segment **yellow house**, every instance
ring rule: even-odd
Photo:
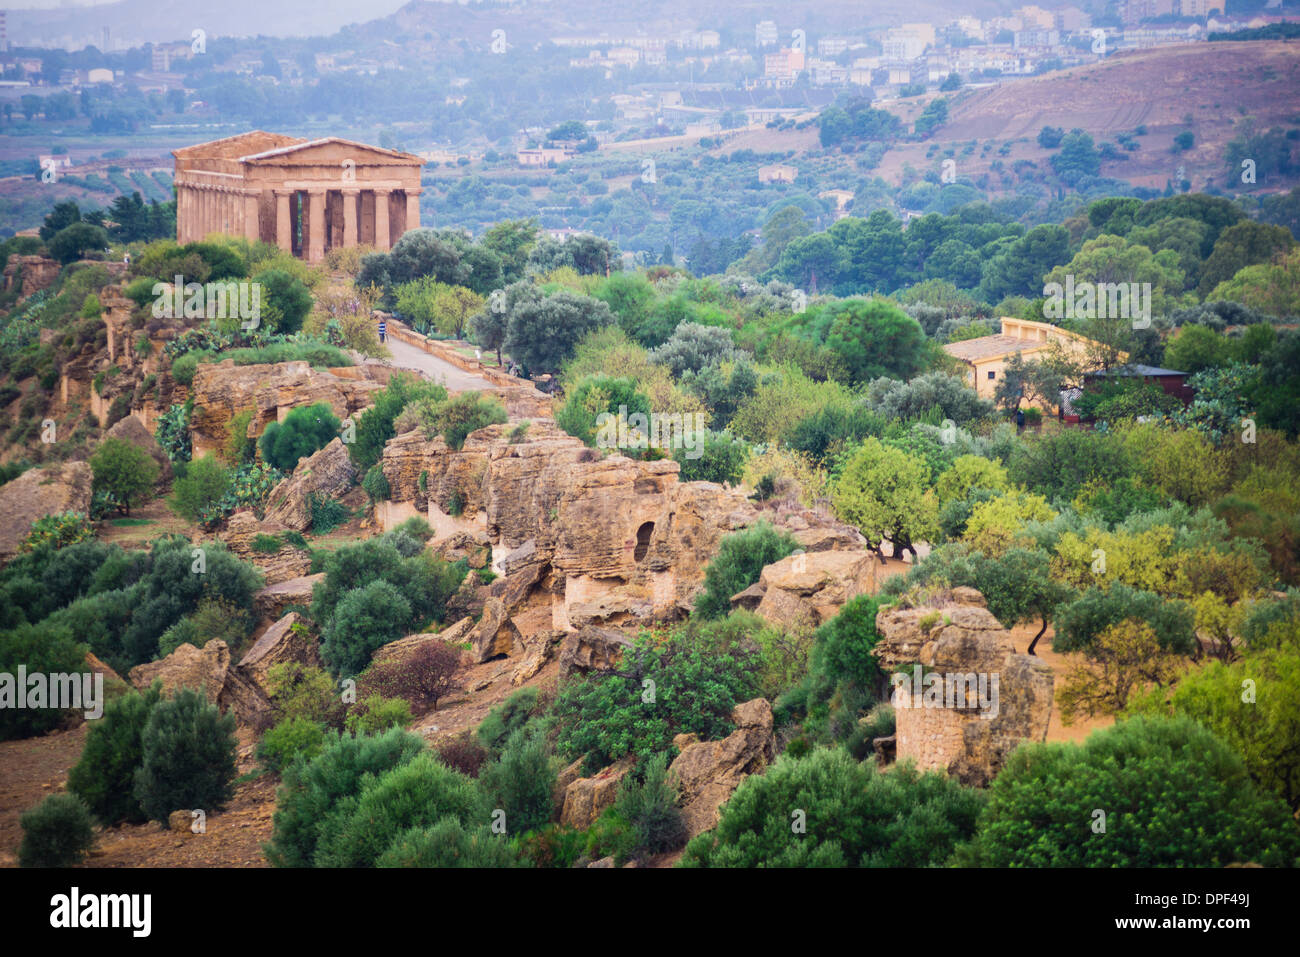
[[[1001,333],[947,344],[942,349],[965,364],[967,381],[982,398],[993,400],[997,386],[1004,376],[1005,368],[1012,357],[1018,354],[1027,359],[1036,354],[1045,353],[1056,344],[1070,352],[1082,352],[1090,343],[1089,339],[1048,323],[1001,317]],[[1045,402],[1036,398],[1027,402],[1055,415],[1057,403]]]

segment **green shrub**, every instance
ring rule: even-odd
[[[775,699],[803,679],[807,673],[809,653],[812,645],[812,634],[804,625],[797,623],[788,628],[773,624],[753,612],[737,609],[724,618],[705,621],[688,621],[686,628],[694,636],[711,647],[728,646],[743,646],[754,650],[758,657],[758,672],[755,676],[759,692],[763,697]]]
[[[355,675],[364,670],[375,650],[387,643],[403,637],[412,618],[411,605],[397,588],[388,581],[378,580],[348,592],[337,605],[323,629],[321,649],[322,658],[334,674],[343,677]]]
[[[476,732],[478,741],[494,757],[499,756],[504,749],[508,740],[532,719],[545,711],[538,688],[529,686],[515,691],[503,702],[492,709],[480,724]]]
[[[217,505],[230,489],[233,477],[232,472],[216,457],[209,454],[188,464],[181,475],[180,469],[174,483],[169,505],[175,513],[192,522],[197,522]]]
[[[397,729],[376,737],[355,737],[346,734],[329,736],[321,753],[310,760],[296,761],[285,770],[282,784],[278,792],[271,841],[262,848],[268,860],[275,867],[312,867],[323,832],[337,828],[341,819],[350,814],[365,775],[379,776],[412,760],[424,747],[423,738]]]
[[[241,340],[242,334],[236,333],[233,339],[214,343],[214,347],[222,349],[217,357],[201,353],[200,362],[230,360],[237,366],[283,363],[293,361],[305,361],[315,368],[349,367],[354,365],[353,359],[339,348],[324,342],[308,339],[296,341],[273,342],[262,346],[238,348],[223,348],[232,340]]]
[[[191,457],[191,441],[188,426],[188,420],[192,405],[192,399],[184,405],[172,405],[159,417],[155,432],[155,439],[174,465],[189,461]]]
[[[316,865],[326,867],[373,867],[380,856],[410,829],[434,826],[450,815],[464,826],[486,825],[488,818],[480,794],[472,780],[442,765],[426,751],[380,777],[362,780],[359,796],[340,801],[340,815],[327,825],[316,853]]]
[[[667,753],[660,753],[650,758],[645,765],[642,780],[638,781],[635,774],[628,773],[620,784],[620,791],[614,806],[617,813],[630,824],[633,841],[633,852],[639,855],[652,855],[676,849],[686,843],[688,835],[685,823],[677,804],[678,790],[667,777]]]
[[[421,542],[426,542],[434,536],[434,531],[424,517],[412,516],[391,530],[394,535],[406,535]]]
[[[314,492],[310,494],[309,502],[312,518],[312,530],[314,534],[326,534],[348,521],[352,513],[339,501],[325,497]]]
[[[376,861],[376,867],[419,868],[503,868],[524,866],[515,853],[504,835],[494,833],[487,826],[467,827],[454,817],[447,817],[433,826],[408,830],[398,837]]]
[[[264,461],[281,471],[292,471],[300,459],[309,456],[326,445],[339,434],[341,425],[328,402],[319,402],[309,406],[302,406],[292,409],[281,422],[269,424],[258,441]]]
[[[43,516],[33,521],[27,537],[19,544],[18,553],[30,552],[42,548],[61,549],[80,542],[93,539],[94,533],[85,515],[78,512],[65,512]]]
[[[257,756],[267,770],[276,773],[283,771],[292,761],[301,756],[304,761],[310,761],[319,754],[325,745],[326,733],[323,725],[303,717],[284,719],[267,731],[257,746]]]
[[[391,486],[378,463],[367,471],[361,484],[363,489],[367,494],[372,504],[382,501],[387,501],[391,496]]]
[[[442,619],[447,601],[456,593],[468,570],[464,562],[448,563],[427,553],[420,538],[395,530],[382,536],[343,546],[327,556],[322,565],[327,578],[313,590],[312,614],[316,621],[325,623],[327,628],[341,599],[350,592],[384,580],[396,588],[408,604],[404,619],[389,613],[390,625],[399,632],[408,633],[420,630],[423,622]]]
[[[147,819],[134,794],[134,774],[143,761],[143,735],[153,709],[161,699],[161,684],[157,682],[144,693],[131,692],[108,703],[101,718],[90,723],[80,759],[69,773],[68,790],[79,797],[104,827],[111,827],[122,821],[137,823]]]
[[[256,441],[248,436],[248,430],[251,425],[256,409],[250,408],[237,413],[231,418],[228,428],[228,437],[223,450],[228,461],[237,465],[252,462],[255,457],[257,446]]]
[[[896,716],[892,705],[887,702],[882,702],[877,704],[853,727],[844,744],[845,749],[857,760],[864,761],[874,757],[875,751],[873,743],[874,738],[893,736],[896,730]]]
[[[399,698],[388,698],[375,694],[356,704],[345,720],[345,729],[354,734],[378,734],[391,728],[408,726],[413,720],[409,703]]]
[[[605,809],[587,831],[584,847],[584,853],[588,858],[597,859],[612,857],[616,866],[621,866],[634,855],[636,840],[631,822],[614,806]]]
[[[619,378],[603,375],[585,377],[569,392],[563,404],[555,414],[555,425],[582,441],[588,446],[595,446],[599,435],[599,419],[602,414],[630,416],[634,414],[648,415],[651,411],[650,399],[638,390],[632,378]]]
[[[192,384],[201,356],[200,352],[190,352],[173,359],[170,370],[172,378],[179,384],[188,387]]]
[[[0,486],[11,481],[33,467],[32,463],[26,458],[0,464]],[[18,395],[17,390],[6,388],[0,388],[0,406],[8,405]]]
[[[253,279],[262,286],[262,310],[267,326],[275,332],[286,335],[298,332],[311,309],[313,301],[311,293],[303,282],[281,269],[270,268],[256,274]]]
[[[1123,445],[1113,434],[1076,429],[1067,429],[1059,432],[1040,434],[1019,443],[1008,465],[1008,474],[1012,481],[1052,501],[1058,498],[1072,500],[1083,487],[1095,482],[1104,485],[1118,481],[1135,470]]]
[[[180,809],[220,810],[229,799],[236,770],[234,728],[234,715],[221,716],[217,708],[209,704],[203,694],[189,689],[182,689],[172,698],[154,706],[142,737],[142,763],[135,776],[135,796],[150,819],[166,823],[171,812]]]
[[[798,548],[796,541],[787,533],[777,531],[764,520],[752,527],[723,537],[719,545],[717,553],[706,569],[704,587],[696,601],[695,614],[702,618],[722,618],[731,610],[730,597],[754,584],[765,566],[786,557]]]
[[[756,696],[759,670],[756,653],[745,647],[705,647],[680,631],[662,642],[645,633],[623,655],[618,673],[596,674],[564,683],[552,709],[561,724],[556,748],[569,761],[585,754],[587,770],[595,771],[630,753],[646,760],[655,753],[669,750],[677,733],[697,733],[705,740],[721,739],[735,729],[729,720],[735,705]]]
[[[124,292],[125,296],[135,302],[137,306],[144,307],[150,305],[156,299],[153,288],[159,280],[147,276],[134,279],[126,285]]]
[[[1137,718],[1092,733],[1083,744],[1027,743],[1016,749],[990,788],[988,806],[981,816],[969,862],[991,867],[1221,867],[1238,861],[1271,866],[1292,866],[1300,852],[1300,830],[1281,799],[1257,791],[1239,757],[1209,731],[1187,718]]]
[[[1129,704],[1132,713],[1183,715],[1192,718],[1226,743],[1242,760],[1255,783],[1263,791],[1281,797],[1293,811],[1300,807],[1300,753],[1295,746],[1300,727],[1300,649],[1293,646],[1251,653],[1230,664],[1213,660],[1181,677],[1173,689],[1155,688],[1142,700]]]
[[[536,867],[555,868],[571,868],[583,854],[588,837],[587,832],[556,824],[549,824],[524,835],[515,841],[515,846],[522,859]]]
[[[213,639],[221,639],[236,654],[245,640],[252,632],[256,624],[251,614],[229,602],[215,598],[203,598],[194,612],[171,626],[158,639],[158,656],[166,657],[182,644],[189,644],[200,649]]]
[[[706,431],[696,437],[697,446],[693,451],[680,446],[673,451],[673,458],[681,465],[680,481],[706,481],[721,484],[739,485],[749,453],[749,447],[744,441],[724,432]]]
[[[526,439],[531,423],[529,420],[524,420],[512,428],[508,434],[508,444],[520,444]]]
[[[20,820],[23,836],[18,855],[20,867],[49,868],[64,868],[82,862],[93,845],[94,837],[90,813],[80,799],[70,794],[49,795],[40,805],[21,814]]]
[[[552,815],[557,774],[544,734],[530,733],[530,729],[521,729],[510,737],[500,757],[483,768],[479,776],[479,783],[486,799],[494,810],[505,811],[504,825],[509,833],[520,834],[547,823]]]
[[[783,754],[764,774],[747,777],[724,807],[716,828],[689,841],[682,867],[921,867],[945,865],[958,845],[972,836],[983,801],[982,792],[964,787],[939,772],[920,774],[906,762],[884,774],[871,763],[859,763],[842,749],[818,749],[799,760]]]
[[[1109,628],[1129,618],[1139,619],[1151,626],[1163,650],[1187,654],[1195,648],[1194,615],[1190,606],[1180,601],[1166,600],[1151,592],[1135,589],[1120,581],[1114,581],[1106,588],[1089,587],[1073,601],[1060,605],[1055,614],[1056,626],[1053,647],[1055,651],[1087,651],[1094,646],[1097,638]]]
[[[324,670],[297,662],[289,661],[274,665],[267,671],[266,690],[278,713],[285,719],[303,718],[332,727],[342,727],[344,706],[333,678]],[[306,627],[297,623],[293,628]]]
[[[73,640],[74,629],[47,620],[37,625],[22,624],[10,631],[0,631],[0,674],[17,675],[19,666],[25,666],[29,673],[78,674],[85,671],[86,646]],[[57,726],[65,713],[55,708],[23,707],[0,707],[0,740],[14,740],[41,734]]]
[[[95,489],[108,491],[121,506],[122,510],[129,516],[131,506],[141,503],[152,489],[159,472],[157,465],[146,451],[119,439],[107,438],[90,458],[90,465],[94,475],[93,485]]]
[[[880,637],[875,624],[880,605],[879,599],[861,594],[847,602],[835,617],[820,627],[814,634],[807,680],[800,691],[792,692],[791,698],[802,695],[802,710],[806,713],[805,730],[815,739],[823,741],[842,741],[856,729],[859,716],[874,704],[882,675],[876,659],[871,652]]]
[[[263,533],[259,533],[253,537],[250,548],[254,551],[263,554],[275,554],[282,548],[284,543],[278,536]]]
[[[493,424],[504,424],[507,420],[507,414],[503,405],[495,398],[476,392],[464,392],[447,400],[439,407],[435,427],[443,436],[449,447],[459,450],[470,433]]]

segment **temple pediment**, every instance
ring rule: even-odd
[[[250,154],[257,154],[284,147],[308,142],[300,138],[257,130],[174,150],[172,155],[179,160],[191,161],[203,159],[219,159],[236,160]]]
[[[423,165],[423,160],[415,155],[335,137],[308,141],[299,141],[240,156],[240,161],[252,165],[309,165],[332,164],[348,159],[368,165],[383,165],[408,167],[412,164]]]

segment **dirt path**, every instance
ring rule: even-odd
[[[493,388],[489,381],[477,375],[465,371],[443,360],[390,336],[385,343],[394,356],[389,364],[397,368],[418,371],[426,377],[443,385],[451,392],[475,391]]]

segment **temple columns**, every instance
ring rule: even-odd
[[[293,248],[293,226],[291,216],[291,198],[293,194],[292,190],[278,190],[274,191],[276,206],[276,246],[286,252],[292,254]]]
[[[358,201],[360,194],[360,189],[343,189],[342,194],[343,218],[343,244],[344,248],[357,246],[358,242]]]
[[[326,190],[309,190],[308,237],[306,256],[307,262],[318,262],[324,258],[325,240],[325,208]]]
[[[418,188],[406,190],[406,211],[405,228],[407,231],[419,228],[420,223],[419,202],[419,195],[422,189]]]
[[[391,232],[389,212],[390,190],[375,190],[375,246],[380,251],[388,251],[391,247]]]
[[[243,207],[244,231],[245,238],[251,242],[256,242],[260,239],[259,196],[255,194],[245,194],[242,198]]]

